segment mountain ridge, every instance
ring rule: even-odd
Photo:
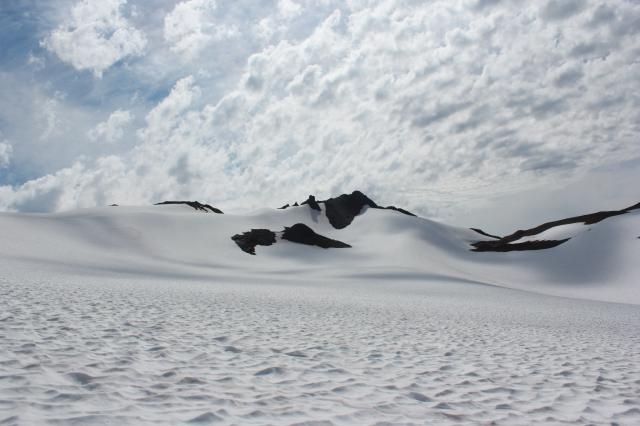
[[[586,225],[596,224],[608,218],[628,213],[634,210],[640,209],[640,202],[624,209],[600,211],[547,222],[540,225],[522,230],[517,230],[512,233],[502,237],[490,234],[478,228],[468,228],[481,235],[493,239],[472,241],[470,250],[474,252],[501,252],[539,250],[551,249],[567,242],[571,238],[549,239],[530,239],[526,241],[518,241],[525,237],[534,237],[556,227],[572,224],[582,223]],[[306,206],[315,211],[322,212],[322,204],[330,224],[336,229],[343,229],[350,225],[356,216],[360,215],[364,207],[386,210],[392,210],[410,216],[416,217],[416,215],[404,209],[393,206],[382,207],[358,189],[349,194],[343,194],[323,200],[317,200],[314,195],[309,195],[305,201],[291,205],[287,204],[278,209],[283,210],[293,207],[299,207]],[[203,204],[197,201],[165,201],[155,205],[185,204],[197,210],[222,214],[222,211],[208,204]],[[241,237],[235,236],[237,241],[242,241]]]
[[[482,234],[477,230],[453,226],[387,209],[372,208],[367,203],[355,215],[347,209],[345,216],[351,222],[343,228],[336,228],[327,214],[327,204],[317,201],[317,211],[311,198],[308,203],[287,209],[261,209],[245,214],[210,214],[211,210],[196,209],[188,203],[94,208],[47,214],[0,213],[0,271],[4,274],[72,274],[76,275],[145,276],[158,280],[168,279],[237,282],[307,282],[344,284],[380,282],[390,285],[401,280],[424,286],[436,282],[497,286],[553,295],[640,304],[640,244],[637,237],[640,226],[640,209],[623,209],[615,215],[609,214],[577,219],[548,222],[543,231],[507,241],[509,251],[472,251],[479,242],[495,243],[503,238]],[[251,230],[264,230],[256,244],[252,239]],[[528,250],[511,250],[515,244],[524,246]],[[246,255],[245,244],[256,256]]]

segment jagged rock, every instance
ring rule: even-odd
[[[232,236],[231,238],[242,250],[250,254],[255,255],[255,248],[257,245],[268,246],[274,244],[276,241],[276,237],[275,233],[267,229],[253,229],[250,231]]]
[[[388,206],[386,207],[378,207],[376,208],[383,209],[387,209],[392,210],[411,216],[416,217],[416,215],[404,209],[393,206]]]
[[[315,196],[311,195],[303,202],[299,205],[307,205],[313,210],[321,211],[320,204],[324,204],[327,217],[332,226],[337,229],[342,229],[349,225],[357,215],[361,212],[363,207],[367,206],[371,208],[393,210],[411,216],[416,216],[416,215],[404,209],[393,206],[383,207],[378,205],[364,194],[359,191],[355,191],[350,194],[343,194],[337,197],[328,199],[323,201],[317,201]],[[287,204],[279,208],[285,209],[291,206]],[[299,206],[297,202],[293,206]]]
[[[291,206],[287,203],[288,204],[282,205],[284,206],[277,208],[280,209],[285,209]]]
[[[281,239],[296,243],[315,246],[323,248],[347,248],[351,246],[343,242],[325,237],[315,232],[305,224],[298,223],[290,227],[285,227],[281,235]],[[276,232],[266,229],[253,229],[250,231],[235,235],[231,237],[242,250],[250,254],[255,255],[255,247],[259,245],[268,246],[276,243]]]
[[[301,205],[303,205],[307,204],[311,208],[318,211],[321,211],[321,209],[318,203],[313,195],[309,195],[308,199],[301,203]]]
[[[298,223],[290,227],[285,227],[282,237],[282,239],[297,243],[316,246],[324,248],[346,248],[351,247],[350,245],[340,241],[328,238],[318,234],[305,224]]]
[[[536,227],[525,230],[519,230],[511,234],[496,240],[488,241],[479,241],[472,243],[472,251],[481,252],[486,252],[488,251],[501,252],[531,250],[538,250],[552,248],[564,243],[571,238],[559,240],[535,240],[518,243],[517,240],[526,237],[534,236],[557,226],[578,223],[582,223],[586,225],[594,224],[613,216],[629,213],[631,210],[640,209],[640,203],[639,203],[625,209],[610,211],[603,211],[564,219],[545,223]],[[485,235],[492,237],[491,235],[480,232]],[[479,232],[477,229],[471,228],[477,232]]]
[[[221,210],[212,206],[208,204],[203,204],[197,201],[163,201],[154,205],[164,205],[183,204],[188,205],[196,210],[207,212],[211,212],[219,214],[224,214]]]
[[[377,204],[370,199],[360,191],[355,191],[350,194],[343,194],[338,197],[329,199],[324,201],[327,218],[333,227],[337,229],[342,229],[349,225],[353,220],[361,211],[364,206],[367,206],[377,208]]]
[[[500,239],[501,237],[490,234],[480,229],[476,228],[469,228],[472,230],[482,235],[492,238],[496,239]]]
[[[494,245],[490,244],[484,244],[477,246],[478,243],[471,244],[475,247],[472,251],[480,252],[484,252],[488,251],[497,252],[523,251],[532,250],[540,250],[552,248],[564,243],[570,240],[570,238],[559,240],[541,240],[521,242],[522,243],[501,244],[497,241],[487,241],[484,243],[499,243]]]

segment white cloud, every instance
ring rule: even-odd
[[[91,70],[96,77],[101,77],[103,72],[117,62],[129,56],[139,56],[143,54],[147,41],[145,35],[140,31],[132,26],[122,13],[122,9],[128,0],[83,0],[75,5],[71,11],[71,18],[56,29],[43,41],[43,45],[50,51],[56,54],[61,60],[70,64],[78,70]]]
[[[356,2],[304,1],[300,14],[283,3],[263,18],[255,17],[262,27],[253,29],[269,41],[248,58],[239,83],[222,97],[211,95],[207,83],[190,76],[177,80],[171,92],[148,111],[145,126],[137,131],[139,143],[131,152],[84,162],[14,190],[5,207],[23,209],[29,194],[41,198],[49,194],[43,203],[59,209],[111,202],[145,203],[173,197],[205,199],[227,208],[274,205],[316,194],[322,197],[359,188],[385,204],[394,204],[446,218],[462,198],[466,205],[518,191],[571,181],[592,168],[637,156],[639,95],[637,54],[640,48],[632,23],[640,16],[640,5],[614,0],[604,12],[594,1],[566,7],[557,2],[529,3],[518,1],[436,1],[428,3],[384,1]],[[179,46],[181,40],[193,39],[196,50],[210,43],[216,20],[200,20],[222,12],[210,2],[193,1],[180,3],[186,10],[176,15],[173,48],[187,54],[192,45]],[[214,76],[232,68],[206,68]],[[190,67],[182,75],[198,75]]]
[[[45,141],[51,138],[56,131],[60,124],[57,112],[58,108],[58,102],[55,98],[51,98],[45,100],[40,107],[40,111],[41,121],[44,126],[44,128],[40,136],[40,140]]]
[[[104,141],[110,143],[119,141],[123,136],[125,127],[130,124],[134,117],[130,111],[118,109],[111,114],[106,121],[100,123],[94,128],[89,131],[86,135],[93,141]]]
[[[542,17],[547,20],[560,20],[568,18],[582,11],[587,4],[584,0],[548,0],[541,12]]]
[[[171,49],[183,54],[188,58],[192,58],[210,43],[224,40],[238,35],[240,30],[234,25],[228,25],[214,16],[217,6],[215,0],[189,0],[179,3],[164,19],[164,39],[171,44]]]
[[[88,144],[86,134],[94,123],[100,122],[104,114],[76,101],[67,94],[58,91],[59,87],[51,84],[51,80],[43,80],[30,76],[24,79],[25,67],[21,67],[19,75],[0,72],[0,124],[1,129],[0,141],[5,139],[10,140],[13,147],[11,174],[0,172],[0,185],[8,181],[17,182],[42,176],[73,164],[79,156],[92,157],[97,154],[103,155],[110,152],[110,148],[103,144]],[[109,108],[111,104],[105,104],[102,108]],[[91,77],[87,76],[88,81],[94,81]]]
[[[157,106],[148,113],[146,117],[147,127],[138,132],[141,139],[150,142],[164,141],[170,137],[176,126],[179,125],[183,114],[200,95],[200,90],[198,86],[195,86],[193,76],[188,76],[178,81],[173,88],[167,97],[162,100]]]
[[[278,4],[278,8],[280,15],[288,18],[300,15],[302,12],[302,6],[298,3],[292,0],[279,0]]]
[[[78,162],[71,166],[49,175],[28,182],[15,189],[8,186],[0,186],[0,210],[15,210],[31,212],[43,212],[80,207],[110,204],[115,189],[127,183],[121,178],[127,175],[122,160],[113,156],[100,158],[91,168]],[[137,190],[131,187],[131,194],[134,198]]]
[[[12,145],[7,140],[3,140],[5,141],[0,142],[0,169],[8,167],[10,163],[13,150]]]

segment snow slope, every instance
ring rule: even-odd
[[[634,211],[590,225],[563,225],[544,232],[573,238],[560,246],[545,250],[501,253],[471,252],[470,242],[491,239],[468,229],[456,228],[389,210],[365,209],[349,226],[338,231],[329,224],[323,212],[304,206],[283,210],[265,209],[247,215],[205,214],[184,205],[143,207],[109,207],[46,215],[0,214],[0,265],[5,271],[17,268],[80,274],[110,276],[114,274],[164,278],[194,278],[249,282],[261,281],[278,282],[303,279],[309,281],[397,280],[475,282],[555,295],[615,302],[640,304],[640,267],[636,259],[640,258],[640,211]],[[246,255],[230,237],[258,227],[279,231],[296,223],[304,223],[321,235],[350,244],[352,249],[324,249],[283,241],[268,247],[258,246],[256,256]]]
[[[333,229],[323,212],[304,206],[281,210],[265,209],[245,215],[207,214],[181,204],[145,207],[111,207],[42,215],[0,213],[0,424],[126,424],[359,425],[491,424],[502,425],[559,424],[640,424],[640,298],[638,294],[638,212],[630,212],[595,224],[560,230],[572,239],[550,250],[502,253],[470,251],[470,243],[490,237],[389,210],[365,209],[346,229]],[[230,237],[257,227],[276,231],[303,222],[320,234],[349,244],[353,247],[324,249],[285,241],[257,247],[255,257],[242,251]]]
[[[274,284],[170,279],[83,277],[43,274],[41,279],[0,280],[0,420],[9,425],[60,424],[64,425],[127,424],[343,425],[576,424],[637,425],[640,421],[640,338],[638,331],[640,311],[637,306],[566,299],[458,282],[357,281],[344,285],[330,281],[320,286],[303,282]]]

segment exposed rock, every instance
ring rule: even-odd
[[[323,248],[347,248],[351,246],[343,242],[325,237],[315,232],[305,224],[298,223],[290,227],[285,227],[281,235],[281,239],[296,243],[315,246]],[[242,250],[250,254],[255,255],[255,247],[259,245],[268,246],[276,243],[276,232],[266,229],[253,229],[250,231],[235,235],[231,237]]]
[[[371,208],[380,209],[386,209],[393,210],[411,216],[415,216],[414,214],[406,210],[392,206],[385,207],[379,206],[372,200],[360,191],[355,191],[350,194],[343,194],[338,197],[322,201],[326,207],[326,214],[329,221],[335,229],[342,229],[349,225],[357,215],[359,215],[363,207],[367,206]]]
[[[308,199],[301,203],[301,205],[303,205],[307,204],[311,208],[318,211],[321,211],[321,209],[318,203],[313,195],[309,195]]]
[[[274,244],[276,241],[276,237],[275,233],[267,229],[253,229],[250,231],[232,236],[231,239],[244,251],[255,256],[255,248],[257,245],[268,246]]]
[[[500,239],[501,237],[486,233],[486,232],[480,229],[476,228],[469,228],[472,230],[482,235],[492,238],[496,239]]]
[[[479,242],[472,244],[475,248],[471,251],[484,252],[488,251],[497,252],[523,251],[532,250],[540,250],[552,248],[564,243],[570,240],[570,238],[559,240],[540,240],[506,244],[499,241],[485,241],[481,243],[487,243],[478,245]]]
[[[324,248],[346,248],[351,247],[350,245],[340,241],[328,238],[318,234],[305,224],[298,223],[290,227],[286,227],[282,235],[282,239],[297,243],[316,246]]]
[[[330,223],[337,229],[342,229],[349,225],[353,220],[355,216],[359,215],[363,207],[367,206],[371,208],[393,210],[411,216],[416,216],[416,215],[404,209],[393,206],[383,207],[378,205],[364,194],[359,191],[355,191],[350,194],[343,194],[337,197],[328,199],[323,201],[317,201],[315,196],[311,195],[303,202],[299,205],[307,205],[313,210],[321,211],[320,204],[325,204],[326,215]],[[297,202],[290,206],[288,203],[279,209],[298,206]]]
[[[377,207],[377,208],[393,210],[404,214],[407,215],[416,217],[416,215],[404,209],[393,206],[389,206],[385,207]]]
[[[329,199],[324,201],[327,218],[333,227],[337,229],[342,229],[349,225],[353,220],[361,211],[364,206],[378,208],[377,204],[370,199],[360,191],[355,191],[350,194],[343,194],[338,197]]]
[[[537,240],[518,243],[516,241],[524,237],[529,237],[534,236],[557,226],[578,223],[582,223],[586,225],[594,224],[613,216],[629,213],[631,210],[640,209],[640,203],[624,209],[611,211],[602,211],[585,215],[577,216],[555,221],[545,223],[536,227],[525,230],[519,230],[511,234],[493,241],[478,241],[471,244],[473,247],[472,251],[483,252],[490,251],[501,252],[531,250],[540,250],[555,247],[569,240],[570,238],[559,240]],[[476,229],[472,228],[475,231],[491,237],[491,235],[482,232]]]
[[[288,204],[282,205],[284,206],[277,208],[280,209],[285,209],[291,206],[287,203]]]
[[[197,201],[163,201],[154,205],[164,205],[183,204],[188,205],[196,210],[207,212],[211,212],[219,214],[224,214],[221,210],[214,207],[208,204],[203,204]]]
[[[640,209],[640,202],[627,208],[623,210],[626,210],[628,212],[632,210]]]

